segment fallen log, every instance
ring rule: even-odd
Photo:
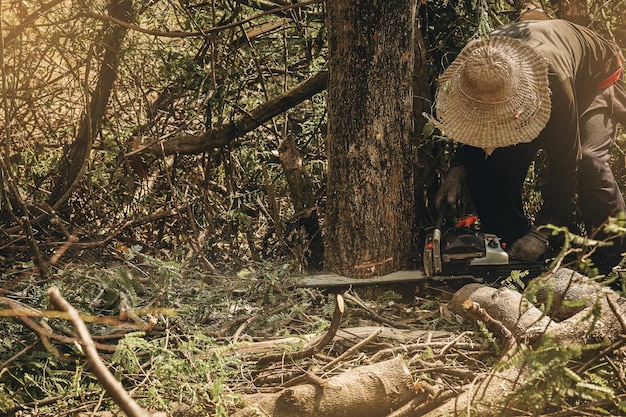
[[[450,310],[460,315],[469,316],[468,306],[479,305],[487,314],[510,332],[518,343],[532,346],[543,335],[549,335],[554,341],[566,345],[571,343],[614,342],[597,354],[596,360],[625,343],[620,335],[626,333],[626,321],[623,316],[626,301],[613,291],[570,269],[562,268],[535,280],[532,285],[540,285],[532,304],[518,292],[505,288],[493,288],[478,284],[469,284],[457,291],[449,303]],[[429,417],[462,413],[485,416],[496,415],[519,415],[519,410],[512,409],[516,405],[506,403],[509,394],[522,384],[529,375],[526,368],[521,367],[507,367],[502,371],[493,371],[471,385],[464,392],[424,416]],[[536,306],[543,306],[550,315],[546,315]]]
[[[383,417],[414,399],[417,395],[412,377],[402,358],[398,357],[394,359],[355,368],[316,384],[306,384],[289,387],[278,393],[254,394],[244,399],[249,405],[246,409],[236,412],[232,417],[249,417],[263,415],[274,417],[347,417],[351,416],[368,417]]]
[[[518,342],[531,343],[543,334],[548,334],[561,343],[579,343],[610,340],[615,340],[623,330],[618,316],[613,312],[608,299],[620,306],[626,303],[618,294],[583,275],[570,269],[562,268],[537,279],[534,284],[541,286],[536,295],[536,301],[539,306],[549,301],[547,314],[532,304],[520,293],[507,288],[495,288],[477,284],[466,285],[456,292],[449,304],[450,310],[458,314],[465,315],[463,304],[468,299],[478,304],[511,331]]]

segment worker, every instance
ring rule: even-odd
[[[494,30],[488,38],[470,41],[439,78],[433,123],[449,138],[461,143],[452,160],[451,167],[436,196],[436,205],[440,210],[445,203],[454,208],[461,197],[462,186],[466,183],[483,229],[501,237],[508,245],[510,255],[519,259],[539,260],[544,258],[549,248],[550,230],[545,225],[569,226],[574,212],[574,196],[577,191],[577,205],[589,235],[598,231],[608,218],[625,210],[624,199],[609,165],[610,153],[616,138],[618,123],[626,123],[626,96],[620,51],[592,30],[565,20],[532,20],[511,23]],[[542,191],[543,204],[532,222],[525,215],[522,203],[522,189],[529,167],[540,149],[544,149],[548,161],[547,184]],[[621,258],[621,246],[616,245],[603,257],[615,265]]]

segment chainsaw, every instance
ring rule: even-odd
[[[508,278],[514,270],[529,271],[527,278],[538,276],[544,270],[544,263],[519,260],[510,257],[506,250],[506,244],[496,235],[481,231],[479,226],[478,217],[474,215],[463,218],[450,227],[442,227],[443,218],[440,214],[432,232],[427,234],[424,248],[423,261],[426,276],[435,280],[445,281],[451,279],[462,279],[467,278],[482,282],[496,282]]]

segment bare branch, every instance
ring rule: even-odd
[[[345,305],[343,297],[341,294],[337,294],[336,299],[336,307],[332,319],[330,327],[322,337],[314,341],[307,347],[299,351],[293,353],[269,355],[261,358],[257,363],[257,367],[262,368],[266,366],[267,364],[285,359],[299,359],[311,356],[321,351],[323,347],[333,340],[339,328],[345,309]]]
[[[128,29],[154,36],[174,38],[181,38],[203,36],[220,32],[231,28],[236,27],[257,19],[266,15],[273,14],[291,9],[304,7],[313,4],[320,3],[324,0],[310,0],[303,2],[295,3],[265,11],[252,17],[228,24],[206,29],[207,30],[189,32],[175,31],[161,31],[144,28],[124,21],[111,16],[99,14],[87,9],[83,9],[83,14],[88,17],[94,18],[99,20],[111,22]]]
[[[327,88],[328,82],[328,71],[321,71],[288,91],[264,103],[230,123],[224,124],[221,128],[205,132],[199,135],[183,135],[161,143],[157,141],[149,144],[142,149],[144,153],[172,155],[170,154],[198,154],[214,148],[223,147],[236,138],[242,136],[279,114],[291,108]]]
[[[88,363],[92,371],[96,376],[101,384],[119,407],[130,417],[151,417],[151,414],[138,405],[130,395],[125,390],[122,385],[107,368],[100,357],[87,327],[76,309],[67,302],[60,293],[58,287],[54,286],[48,290],[51,304],[55,309],[68,313],[70,316],[72,324],[76,331],[79,337],[87,358]]]
[[[5,45],[15,39],[27,28],[31,25],[38,19],[42,17],[50,10],[61,3],[65,0],[54,0],[50,2],[45,4],[44,4],[38,9],[29,15],[18,25],[14,26],[8,31],[7,35],[3,38],[3,42]]]

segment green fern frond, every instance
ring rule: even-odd
[[[613,398],[615,394],[613,390],[607,387],[587,382],[582,381],[576,384],[576,396],[582,399],[591,401],[595,401],[603,399]]]

